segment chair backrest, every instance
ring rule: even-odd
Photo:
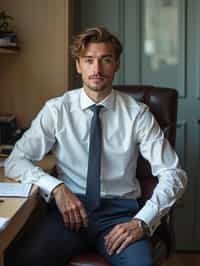
[[[118,85],[113,88],[123,92],[127,93],[135,98],[135,99],[144,103],[148,106],[155,117],[164,133],[165,136],[169,141],[173,148],[175,144],[176,129],[177,109],[177,97],[178,95],[175,89],[142,85]],[[141,185],[142,195],[141,202],[143,203],[150,197],[157,182],[157,178],[152,176],[150,166],[148,162],[142,158],[141,154],[138,159],[137,172],[137,176],[139,180]]]
[[[151,112],[152,112],[164,133],[165,136],[173,147],[175,146],[176,129],[177,113],[177,104],[178,94],[175,89],[142,85],[118,85],[113,88],[125,92],[132,96],[137,100],[142,102],[149,106]],[[154,249],[154,259],[157,265],[162,264],[162,260],[165,260],[166,256],[173,252],[175,245],[175,240],[173,224],[172,208],[171,211],[162,219],[161,224],[154,234],[151,239]],[[154,177],[151,172],[151,168],[148,162],[140,155],[138,159],[137,170],[137,178],[139,179],[142,193],[140,201],[141,207],[145,202],[145,201],[151,197],[153,190],[157,183],[157,177]]]

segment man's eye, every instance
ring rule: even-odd
[[[93,60],[89,58],[84,60],[86,61],[85,62],[89,64],[92,64],[93,62]]]
[[[112,61],[112,58],[108,57],[110,58],[103,58],[103,63],[109,64],[112,63],[113,59]]]

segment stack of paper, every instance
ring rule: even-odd
[[[9,218],[0,217],[0,231],[3,231],[6,227],[9,221]]]
[[[13,183],[0,183],[0,197],[28,197],[30,193],[32,185],[33,184],[29,184]]]

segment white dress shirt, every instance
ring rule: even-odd
[[[101,187],[101,197],[108,197],[131,198],[135,199],[139,198],[141,194],[140,186],[136,174],[136,169],[138,154],[138,150],[150,162],[153,175],[157,176],[159,181],[154,191],[152,196],[135,216],[147,223],[152,234],[160,223],[161,218],[182,194],[185,188],[187,181],[187,177],[184,171],[180,169],[179,160],[176,154],[172,149],[169,143],[164,137],[163,133],[146,105],[136,102],[134,98],[118,91],[112,90],[111,94],[99,103],[104,106],[100,114],[103,138],[102,143]],[[62,96],[48,101],[32,123],[30,129],[26,131],[21,139],[17,142],[13,151],[7,160],[5,166],[6,175],[22,182],[34,183],[40,187],[43,194],[49,200],[52,190],[59,184],[64,182],[69,189],[75,193],[81,194],[85,194],[88,159],[90,125],[93,114],[89,107],[95,103],[85,94],[84,89],[79,89],[67,92]],[[59,179],[51,176],[38,167],[34,165],[34,161],[41,160],[51,149],[56,157],[56,162],[59,175]]]

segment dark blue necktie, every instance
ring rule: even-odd
[[[102,136],[101,123],[99,115],[100,111],[103,106],[101,105],[94,105],[89,108],[93,111],[93,115],[91,123],[90,134],[89,154],[88,161],[87,183],[86,194],[86,200],[88,208],[89,211],[93,211],[97,209],[100,205],[100,181],[101,159],[101,146]]]

